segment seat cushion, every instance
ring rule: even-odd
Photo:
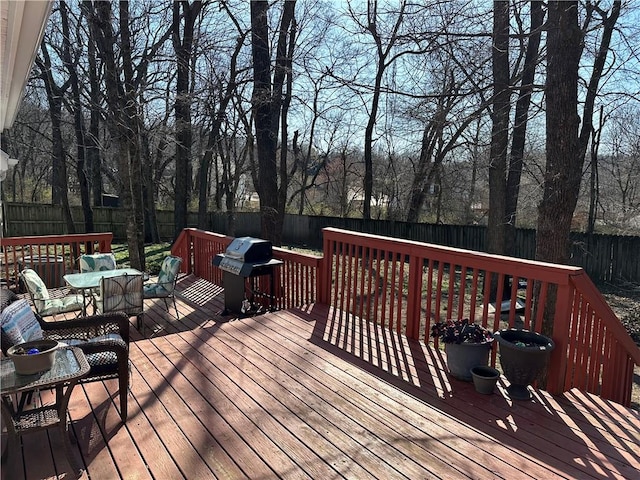
[[[91,375],[89,376],[107,374],[105,373],[117,371],[118,363],[118,359],[117,354],[113,351],[103,351],[105,352],[89,353],[86,354],[87,361],[91,368]],[[115,346],[126,350],[127,346],[123,338],[118,334],[112,333],[94,337],[88,340],[76,339],[69,339],[61,340],[60,343],[70,346],[75,346],[80,348],[97,345],[102,346]]]
[[[12,345],[43,338],[42,330],[28,301],[24,299],[19,299],[6,307],[0,315],[0,325],[4,338]]]
[[[171,294],[168,290],[163,287],[163,285],[157,283],[148,284],[144,285],[143,289],[143,293],[145,298],[152,298],[167,297]]]
[[[70,295],[65,297],[44,300],[40,306],[39,311],[41,316],[55,315],[56,314],[82,310],[83,306],[83,295]]]

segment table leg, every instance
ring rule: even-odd
[[[17,460],[17,455],[19,452],[19,442],[18,435],[13,424],[12,411],[13,409],[10,397],[3,397],[2,400],[1,411],[2,419],[7,431],[6,439],[7,438],[6,444],[2,453],[1,461],[3,466],[2,469],[7,476],[4,478],[19,478],[25,474],[23,473],[18,473],[18,467],[20,463]]]
[[[77,382],[72,382],[67,387],[65,391],[61,385],[56,387],[56,392],[58,408],[59,424],[60,434],[62,435],[63,447],[70,465],[76,475],[81,475],[83,468],[80,462],[78,462],[71,445],[69,426],[67,419],[68,406],[72,392]]]
[[[88,303],[87,296],[87,289],[82,289],[83,301],[83,316],[87,316],[87,301]],[[90,295],[90,290],[89,293]]]

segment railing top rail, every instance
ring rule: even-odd
[[[17,245],[34,244],[61,243],[98,241],[102,239],[112,239],[114,235],[110,232],[105,232],[103,233],[73,234],[51,235],[35,236],[3,237],[1,241],[2,245],[11,246]],[[78,240],[80,236],[82,240]]]
[[[189,235],[200,238],[214,237],[220,240],[225,240],[232,241],[234,237],[205,230],[194,228],[185,228],[182,232],[188,232]]]
[[[527,277],[548,281],[563,285],[568,283],[569,275],[575,275],[585,271],[580,267],[555,264],[500,255],[410,240],[389,237],[340,229],[332,227],[323,228],[324,239],[349,242],[374,248],[378,246],[393,251],[399,251],[404,254],[426,257],[431,257],[430,253],[437,254],[438,260],[448,263],[463,264],[468,267],[504,272],[507,275]]]
[[[277,247],[273,247],[274,256],[282,260],[292,260],[300,264],[313,267],[318,267],[323,258],[323,256],[308,254],[300,252],[291,251],[285,248]]]

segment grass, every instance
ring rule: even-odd
[[[164,258],[171,253],[171,244],[167,242],[168,243],[153,244],[145,245],[145,252],[146,266],[145,270],[151,275],[157,275],[160,270],[161,264]],[[112,251],[116,258],[117,266],[126,267],[130,266],[128,247],[126,244],[112,244]]]

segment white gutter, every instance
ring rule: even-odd
[[[53,3],[54,2],[40,0],[16,1],[0,0],[0,124],[1,130],[11,127],[15,119],[31,69],[37,53]]]

